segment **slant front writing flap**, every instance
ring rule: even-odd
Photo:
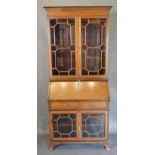
[[[108,82],[106,81],[80,81],[69,82],[66,81],[62,82],[50,82],[49,85],[49,90],[48,99],[51,100],[87,100],[91,99],[96,100],[102,100],[109,99],[109,91]]]

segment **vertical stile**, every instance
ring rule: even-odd
[[[53,137],[53,126],[52,121],[53,117],[52,119],[52,114],[49,110],[49,129],[50,133],[49,131],[50,134],[50,138],[52,141]]]
[[[107,136],[106,134],[107,138],[106,136],[107,140],[109,136],[109,111],[106,111],[107,115],[107,120],[106,124],[107,130],[106,129],[107,133],[106,132]]]
[[[81,120],[82,116],[81,118],[82,113],[78,111],[77,114],[77,138],[80,140],[82,137],[82,118]],[[80,127],[80,131],[79,129]]]
[[[55,36],[55,25],[53,28],[53,33],[54,37],[53,35],[54,39],[54,44],[56,47]]]
[[[106,38],[105,43],[105,76],[108,77],[108,52],[109,38],[109,18],[107,15],[106,19],[105,28],[105,40]]]
[[[68,25],[70,26],[70,45],[72,45],[72,27],[69,23]]]
[[[76,17],[75,22],[75,40],[76,54],[76,75],[81,75],[81,18],[80,17]]]
[[[50,72],[51,77],[52,75],[52,58],[51,54],[52,56],[51,49],[51,39],[52,35],[50,38],[50,20],[48,17],[47,21],[48,20],[47,28],[48,42],[48,57]]]

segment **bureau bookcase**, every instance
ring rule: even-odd
[[[54,149],[58,144],[73,143],[99,143],[103,145],[106,150],[111,149],[108,142],[109,126],[109,106],[110,100],[108,78],[108,43],[109,21],[109,14],[111,7],[109,6],[99,7],[44,7],[46,11],[47,15],[48,52],[49,58],[50,79],[49,83],[48,92],[49,122],[50,141],[49,148]]]

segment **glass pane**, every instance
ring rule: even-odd
[[[100,75],[104,75],[105,73],[105,69],[103,68],[99,71]]]
[[[102,51],[102,67],[105,67],[105,53],[106,52]]]
[[[50,30],[51,40],[51,44],[54,44],[54,31],[52,27]]]
[[[82,69],[82,75],[88,75],[89,74],[87,70],[86,69]]]
[[[104,137],[105,135],[105,124],[104,126],[105,122],[104,124],[105,120],[105,114],[103,113],[94,114],[90,114],[86,113],[88,114],[82,114],[82,137]]]
[[[98,18],[94,19],[82,19],[81,22],[81,46],[82,52],[81,56],[82,56],[81,60],[82,66],[82,75],[104,75],[105,73],[105,48],[106,50],[105,43],[105,39],[106,41],[105,34],[106,20],[101,18]]]
[[[99,19],[99,22],[103,27],[106,23],[106,19]]]
[[[56,68],[60,71],[67,71],[71,69],[71,52],[69,50],[65,49],[60,49],[56,51]]]
[[[59,75],[59,71],[57,69],[53,68],[52,73],[54,75]]]
[[[55,33],[56,33],[55,37],[56,41],[56,46],[62,48],[69,47],[70,45],[70,26],[66,24],[57,24],[55,28]]]
[[[72,29],[71,35],[72,37],[71,43],[74,45],[75,43],[75,27],[73,25],[71,29]]]
[[[81,21],[81,25],[84,26],[86,26],[88,23],[88,19],[82,19]]]
[[[72,137],[76,137],[76,114],[53,114],[53,118],[52,122],[53,126],[53,136],[56,138],[66,137],[67,138]]]
[[[100,49],[90,48],[87,50],[86,57],[86,67],[88,71],[98,71],[100,69],[101,65],[101,59],[100,61],[101,57],[101,54]]]
[[[81,29],[81,33],[82,45],[86,44],[85,43],[85,34],[86,30],[85,32],[85,27],[82,27]]]
[[[51,49],[53,51],[57,50],[56,49],[56,46],[53,46],[52,44]]]
[[[95,47],[101,44],[101,26],[97,23],[90,23],[92,24],[88,24],[86,28],[86,42],[87,46],[91,47]]]
[[[62,75],[68,75],[68,72],[59,72],[61,76]]]
[[[76,26],[75,25],[74,19],[68,19],[68,23],[72,26]]]
[[[105,44],[105,27],[102,26],[102,31],[101,36],[102,44]]]
[[[55,26],[56,22],[56,19],[52,19],[51,21],[50,19],[50,26]]]
[[[75,19],[51,19],[50,22],[51,47],[52,57],[52,74],[55,75],[74,75],[76,74],[75,57],[76,56],[75,51]]]
[[[55,69],[55,52],[52,52],[52,65]]]
[[[85,51],[82,51],[82,59],[83,57],[82,62],[82,68],[85,68]]]
[[[69,74],[71,75],[75,75],[75,69],[71,69],[73,70],[70,70]]]
[[[72,51],[72,68],[75,68],[75,51]]]

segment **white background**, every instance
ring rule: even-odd
[[[155,154],[154,144],[155,134],[155,90],[155,39],[155,12],[154,10],[155,2],[150,0],[145,1],[139,0],[119,0],[117,5],[118,13],[118,56],[117,60],[118,64],[118,114],[117,126],[118,130],[118,155],[150,155]],[[37,32],[37,9],[37,2],[30,0],[25,1],[16,0],[12,1],[2,1],[0,4],[0,61],[0,129],[0,154],[33,155],[37,154],[37,99]]]

